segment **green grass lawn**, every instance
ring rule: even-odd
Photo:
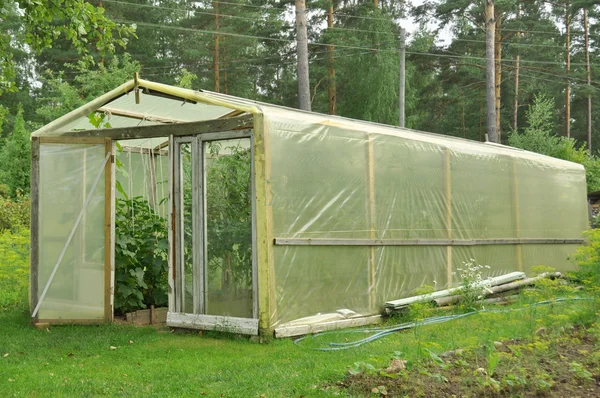
[[[342,342],[365,337],[365,334],[338,332],[315,338],[308,338],[296,346],[291,339],[273,341],[269,344],[259,344],[246,338],[210,333],[205,334],[162,332],[149,328],[116,325],[98,326],[54,326],[48,331],[37,330],[29,324],[29,309],[26,304],[27,259],[23,252],[27,240],[15,242],[0,236],[0,285],[0,391],[2,396],[92,396],[97,395],[152,396],[277,397],[322,396],[349,396],[350,392],[334,385],[346,377],[348,369],[364,363],[379,368],[387,366],[391,357],[401,352],[402,357],[413,362],[422,357],[429,357],[429,350],[438,354],[458,348],[477,347],[494,341],[532,337],[541,326],[555,331],[576,323],[590,323],[595,315],[595,301],[580,301],[496,314],[479,314],[458,320],[396,333],[360,347],[342,351],[317,351],[309,348],[326,346],[327,342]]]

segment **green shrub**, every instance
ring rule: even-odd
[[[7,309],[26,305],[28,297],[29,275],[29,253],[30,245],[29,230],[25,229],[20,229],[14,232],[6,230],[0,233],[0,311],[4,311]]]
[[[144,308],[150,305],[163,306],[168,303],[167,291],[168,287],[168,244],[166,220],[154,212],[147,200],[141,197],[130,199],[117,199],[116,206],[116,244],[115,257],[116,261],[115,284],[115,312],[122,313]]]
[[[577,278],[586,286],[595,289],[600,288],[600,229],[592,229],[585,232],[588,242],[589,243],[578,248],[572,259],[578,267],[578,271],[576,273]]]
[[[585,145],[578,145],[576,140],[569,138],[556,136],[553,132],[555,121],[553,117],[555,107],[553,100],[542,94],[535,96],[533,103],[526,112],[527,126],[522,132],[514,131],[509,132],[508,142],[510,146],[569,161],[581,164],[585,167],[588,192],[600,191],[600,160],[596,156],[590,155]]]
[[[0,196],[0,232],[8,230],[11,231],[15,231],[22,228],[29,228],[30,220],[30,199],[19,194],[15,200],[6,197]]]

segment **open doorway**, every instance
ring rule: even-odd
[[[168,238],[169,190],[170,172],[168,138],[159,138],[118,141],[116,145],[115,253],[114,296],[114,311],[116,316],[123,316],[141,310],[164,307],[164,319],[168,302],[168,268],[169,242]]]

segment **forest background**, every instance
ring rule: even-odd
[[[0,0],[0,196],[14,200],[26,197],[29,189],[29,133],[133,77],[135,72],[149,80],[196,89],[206,89],[270,103],[299,107],[298,91],[295,13],[298,2],[263,0],[192,1],[154,0],[52,0],[48,1]],[[395,125],[399,123],[400,28],[406,28],[407,19],[413,20],[406,43],[406,127],[485,142],[486,128],[486,91],[485,0],[353,1],[310,1],[306,3],[310,86],[310,104],[313,111]],[[600,164],[595,155],[600,132],[600,63],[597,43],[600,39],[599,0],[496,0],[495,5],[495,57],[497,128],[502,143],[582,163],[588,170],[588,191],[600,190]]]

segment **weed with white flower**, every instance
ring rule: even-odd
[[[483,273],[491,267],[488,265],[481,265],[477,264],[475,259],[470,259],[470,261],[463,262],[463,266],[460,268],[456,268],[460,279],[461,299],[459,304],[463,309],[468,310],[478,309],[482,308],[482,301],[484,297],[484,291],[489,290],[492,284],[492,278],[490,277],[484,278]],[[456,275],[457,273],[455,272],[452,274]]]

